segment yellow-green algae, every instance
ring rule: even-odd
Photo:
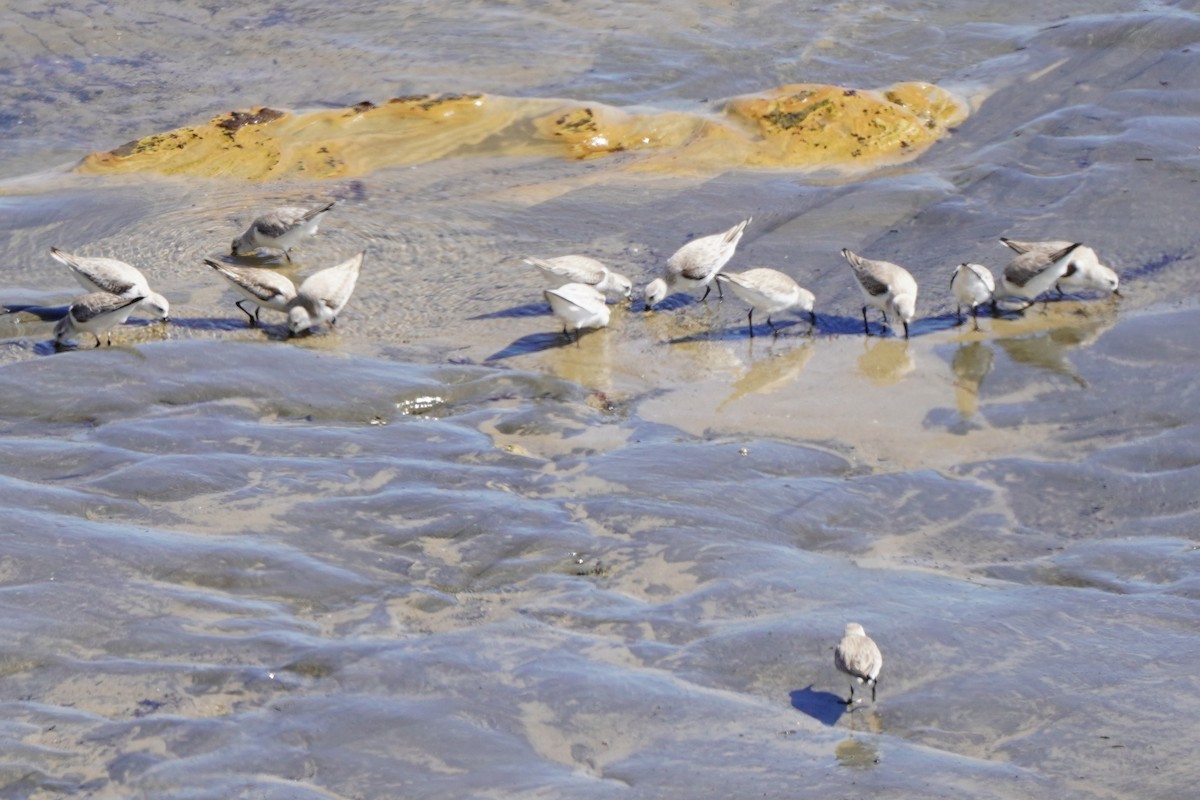
[[[710,114],[620,108],[598,103],[474,94],[397,97],[381,105],[365,102],[348,109],[293,113],[266,108],[233,112],[204,124],[147,137],[108,152],[88,155],[76,169],[85,173],[155,172],[257,180],[361,176],[379,168],[473,155],[537,155],[584,159],[629,154],[618,162],[623,168],[664,173],[716,172],[736,168],[832,169],[855,172],[911,160],[967,116],[966,106],[942,88],[922,83],[901,83],[879,92],[824,85],[789,85],[763,93],[734,97]]]

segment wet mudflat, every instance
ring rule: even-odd
[[[76,106],[81,117],[52,130],[36,102],[13,103],[44,133],[18,136],[0,193],[6,304],[61,308],[78,290],[44,251],[52,245],[135,262],[173,303],[171,323],[126,325],[112,348],[54,353],[48,323],[25,313],[0,320],[0,490],[7,513],[0,546],[3,795],[17,797],[659,797],[692,788],[710,796],[1172,797],[1188,790],[1196,725],[1199,308],[1191,291],[1199,152],[1178,98],[1197,86],[1193,14],[1165,7],[1063,20],[1042,4],[983,20],[972,6],[871,13],[834,11],[818,31],[785,27],[770,15],[649,5],[647,30],[578,42],[578,32],[626,8],[616,4],[571,18],[525,9],[551,43],[518,70],[504,43],[517,40],[510,17],[483,15],[478,59],[441,64],[414,33],[384,46],[367,25],[395,21],[371,6],[317,25],[304,9],[269,22],[296,42],[278,55],[296,77],[271,96],[244,78],[263,55],[228,62],[223,80],[175,65],[136,87],[126,107],[146,128],[95,130],[120,105],[104,93]],[[418,52],[430,91],[456,88],[678,104],[800,78],[874,86],[894,79],[898,63],[921,79],[958,84],[977,106],[957,133],[911,165],[854,179],[768,171],[671,178],[626,175],[606,165],[525,158],[439,162],[343,182],[251,184],[173,178],[93,179],[50,170],[63,148],[98,149],[218,111],[189,93],[192,80],[223,85],[225,105],[348,102],[396,91],[352,59],[303,92],[301,48],[332,50],[335,40],[382,68]],[[676,297],[655,313],[619,306],[609,328],[567,343],[540,300],[540,280],[519,258],[586,251],[645,284],[680,243],[754,216],[731,267],[776,266],[816,293],[818,325],[786,315],[782,334],[747,336],[743,303]],[[321,235],[295,251],[294,278],[368,248],[360,284],[335,333],[285,341],[280,316],[254,331],[200,258],[220,254],[261,207],[338,199]],[[1074,297],[1012,317],[955,325],[948,275],[963,260],[1003,266],[1002,235],[1086,240],[1123,274],[1122,298]],[[201,29],[184,16],[152,24],[134,64],[55,42],[64,20],[23,15],[42,43],[7,46],[31,64],[21,80],[57,86],[194,59],[157,56]],[[858,296],[838,249],[905,263],[923,286],[911,340],[862,333]],[[885,653],[878,703],[846,714],[831,651],[847,621],[862,621]],[[396,27],[449,42],[467,22],[412,14]],[[801,38],[795,61],[750,59],[746,50]],[[180,96],[179,115],[165,120],[161,98]]]

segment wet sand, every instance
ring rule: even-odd
[[[18,86],[61,98],[118,77],[128,89],[79,97],[75,121],[52,126],[51,101],[8,99],[24,121],[0,166],[5,304],[60,308],[79,290],[45,252],[50,245],[131,260],[172,303],[172,323],[124,326],[114,348],[53,353],[49,321],[26,312],[0,320],[0,495],[8,512],[0,548],[3,791],[11,797],[665,797],[687,792],[733,797],[1178,797],[1192,786],[1197,641],[1197,305],[1191,291],[1199,154],[1181,98],[1198,82],[1191,44],[1200,19],[1176,7],[1125,14],[1118,4],[1067,20],[1068,7],[938,8],[919,26],[906,11],[832,9],[813,29],[789,27],[767,11],[611,4],[584,11],[490,8],[469,22],[402,6],[322,16],[306,5],[272,18],[184,9],[141,26],[111,15],[70,37],[70,7],[22,20],[2,41],[27,67]],[[256,100],[296,108],[398,93],[391,75],[444,88],[680,105],[798,79],[882,86],[900,65],[976,98],[974,113],[953,136],[910,165],[857,179],[746,170],[702,179],[632,176],[593,164],[504,157],[439,162],[342,181],[253,184],[166,178],[94,179],[51,168],[67,159]],[[539,299],[542,284],[521,256],[589,252],[645,284],[680,243],[755,217],[730,267],[776,266],[816,293],[818,320],[748,339],[743,303],[676,298],[652,313],[617,307],[612,325],[568,345]],[[278,322],[254,331],[201,257],[219,254],[265,205],[339,200],[318,237],[295,250],[295,279],[368,246],[361,283],[334,333],[285,342]],[[962,260],[1002,266],[1000,237],[1084,239],[1121,271],[1123,298],[1073,298],[1014,317],[955,326],[948,276]],[[838,248],[906,264],[923,286],[911,340],[862,333],[858,297]],[[861,621],[885,653],[878,702],[847,714],[832,652],[846,621]],[[289,77],[270,98],[252,98],[269,55]],[[482,36],[474,59],[440,57],[471,23]],[[199,54],[216,40],[245,55],[201,72]],[[512,57],[532,29],[546,44]]]

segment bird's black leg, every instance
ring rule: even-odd
[[[909,337],[909,328],[907,320],[902,320],[902,323],[904,331],[904,338],[907,340]]]
[[[290,257],[290,251],[285,249],[283,252],[284,252],[286,260],[290,263],[293,261]]]
[[[101,341],[97,333],[93,333],[95,340],[95,345],[98,349],[101,345]],[[111,346],[111,334],[109,334],[109,343]]]
[[[769,315],[768,314],[767,321],[769,327],[770,327],[774,334],[778,335],[778,329],[774,325]]]
[[[753,308],[751,308],[748,316],[749,334],[749,338],[754,338],[753,323]]]
[[[718,287],[719,300],[723,300],[723,289],[720,281],[715,281]]]
[[[863,304],[862,309],[862,314],[864,326],[864,335],[869,336],[869,326],[867,318],[867,306]]]
[[[877,679],[872,682],[872,703],[874,703],[876,699]]]
[[[240,300],[235,302],[235,305],[248,316],[248,323],[250,327],[255,327],[258,323],[257,315],[252,315],[242,304],[247,300]]]
[[[701,299],[701,303],[705,301],[711,291],[711,284],[706,286],[706,290],[704,294]]]

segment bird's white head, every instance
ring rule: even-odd
[[[170,305],[164,296],[156,292],[151,292],[140,302],[140,307],[160,319],[165,321],[169,319],[169,315]]]
[[[1119,275],[1111,268],[1102,264],[1098,264],[1095,275],[1095,279],[1100,287],[1106,289],[1112,293],[1117,295],[1119,288]]]
[[[645,297],[645,307],[648,310],[659,303],[666,297],[667,291],[667,284],[661,277],[652,281],[646,286],[644,291]]]
[[[808,313],[812,313],[814,308],[815,300],[815,295],[810,291],[800,287],[798,294],[798,298],[796,304],[796,308]]]
[[[864,627],[861,624],[852,622],[847,624],[845,628],[845,635],[850,636],[855,635],[860,636],[864,636],[866,635]]]
[[[915,315],[916,292],[902,292],[894,296],[891,300],[891,304],[896,314],[906,323],[912,322]]]
[[[288,323],[289,329],[292,335],[297,335],[307,330],[312,327],[314,323],[307,309],[300,305],[293,305],[288,312]]]

